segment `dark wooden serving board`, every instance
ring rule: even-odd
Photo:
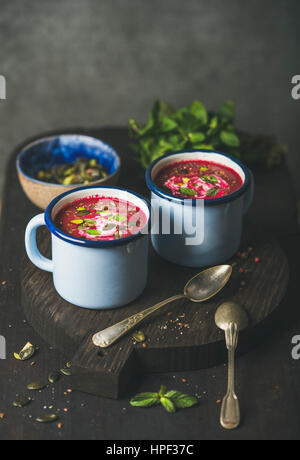
[[[134,343],[131,333],[108,349],[99,349],[94,346],[91,339],[93,334],[163,299],[182,291],[186,281],[200,270],[184,268],[170,264],[162,260],[151,249],[149,280],[147,288],[141,297],[131,304],[121,309],[105,311],[86,310],[73,306],[62,299],[56,292],[52,282],[52,275],[36,268],[25,258],[23,264],[22,290],[23,304],[27,318],[34,328],[41,333],[46,341],[68,353],[72,362],[72,386],[76,389],[109,397],[117,398],[126,393],[134,377],[141,371],[184,371],[208,367],[223,362],[226,358],[223,332],[218,330],[214,323],[214,314],[221,302],[231,299],[240,303],[249,311],[250,327],[241,337],[240,352],[248,351],[266,330],[285,293],[288,281],[288,265],[284,254],[276,243],[268,243],[256,247],[247,260],[235,257],[233,276],[226,288],[213,299],[202,304],[194,304],[186,300],[182,300],[175,302],[159,312],[138,328],[145,332],[147,339],[144,345]],[[47,229],[39,233],[39,248],[50,257],[50,239]],[[246,275],[240,273],[240,268],[249,270]],[[254,256],[261,258],[259,263],[254,263]],[[241,289],[241,281],[247,282]]]
[[[289,201],[283,200],[276,183],[283,180],[285,189],[290,190],[289,176],[278,169],[269,174],[262,171],[255,171],[256,192],[253,205],[246,219],[243,240],[254,242],[254,254],[261,257],[261,261],[246,278],[247,286],[240,292],[239,288],[241,279],[237,267],[229,285],[213,302],[197,305],[184,301],[171,305],[140,327],[147,335],[147,346],[134,345],[130,335],[107,350],[96,349],[91,343],[91,336],[99,330],[182,290],[185,283],[197,270],[178,267],[161,260],[151,248],[149,282],[144,294],[132,304],[119,310],[102,312],[82,310],[63,301],[55,292],[50,274],[37,270],[25,256],[21,269],[22,303],[28,320],[40,335],[51,345],[63,351],[73,362],[73,388],[99,395],[116,398],[132,390],[131,380],[137,381],[137,374],[147,371],[186,371],[192,369],[205,368],[225,361],[227,357],[223,334],[214,327],[213,319],[216,308],[225,299],[237,300],[244,304],[251,317],[251,326],[241,337],[239,352],[243,353],[252,347],[272,329],[272,323],[280,313],[280,307],[288,282],[288,265],[285,255],[276,243],[261,244],[260,241],[268,241],[283,234],[286,227],[292,226],[294,209]],[[113,145],[122,157],[123,166],[119,184],[147,196],[143,173],[131,153],[126,129],[110,128],[85,130],[76,128],[69,131],[96,136]],[[23,227],[25,221],[38,212],[21,193],[19,186],[10,189],[5,209],[5,221],[13,222],[9,212],[11,202],[19,204],[15,220]],[[50,238],[46,229],[39,233],[39,247],[50,257]],[[276,201],[276,213],[266,213],[266,209],[272,209]],[[274,219],[277,214],[285,216],[285,220]],[[178,324],[189,324],[190,328]]]

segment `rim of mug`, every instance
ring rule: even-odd
[[[215,150],[193,149],[186,150],[182,150],[173,152],[160,157],[152,162],[147,169],[145,175],[147,187],[154,193],[160,197],[168,200],[169,201],[175,201],[179,203],[182,203],[187,200],[192,203],[194,207],[199,200],[204,200],[205,206],[212,206],[225,203],[226,202],[231,201],[237,198],[246,192],[250,185],[250,174],[248,169],[242,162],[235,158],[230,155],[220,151]],[[176,155],[186,153],[213,154],[217,154],[225,157],[229,159],[240,167],[245,175],[244,183],[239,189],[234,192],[222,197],[216,198],[205,199],[201,198],[186,198],[172,195],[165,192],[156,186],[152,178],[152,171],[154,167],[160,162],[166,158]]]
[[[84,247],[97,248],[114,247],[127,244],[135,239],[145,236],[142,232],[143,229],[150,225],[151,213],[151,206],[147,199],[146,199],[141,195],[128,189],[114,186],[99,186],[89,186],[76,188],[59,195],[50,202],[45,211],[45,222],[51,233],[65,242]],[[54,223],[52,217],[52,211],[55,205],[65,197],[82,191],[89,190],[89,189],[110,190],[117,190],[128,193],[128,194],[133,196],[144,202],[148,209],[149,214],[146,225],[138,232],[129,236],[115,240],[99,240],[95,241],[87,240],[72,236],[60,230]]]

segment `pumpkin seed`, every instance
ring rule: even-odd
[[[87,215],[91,213],[90,212],[86,210],[82,210],[77,212],[76,211],[76,215],[79,217],[82,217]]]
[[[15,407],[22,408],[29,404],[32,400],[30,397],[18,396],[20,397],[17,397],[16,401],[13,402],[13,406]]]
[[[39,390],[44,389],[46,385],[40,382],[33,382],[29,384],[28,383],[27,388],[29,390]]]
[[[30,359],[35,353],[35,347],[33,346],[31,346],[21,351],[19,354],[21,360],[24,361]]]
[[[67,376],[71,376],[71,372],[70,369],[66,368],[62,368],[60,371],[63,375]]]
[[[55,414],[44,414],[36,418],[36,422],[41,423],[50,423],[55,422],[58,418],[59,417]]]
[[[100,235],[101,233],[101,232],[95,229],[89,229],[85,230],[86,233],[90,235]]]
[[[219,193],[220,189],[219,187],[214,187],[210,188],[206,193],[206,196],[210,197],[215,196]]]
[[[146,339],[145,334],[141,331],[136,331],[133,333],[133,337],[136,342],[140,343],[145,341]]]
[[[15,359],[23,361],[30,359],[35,353],[36,350],[34,346],[29,342],[27,342],[25,346],[23,348],[19,353],[14,353],[14,355]]]
[[[58,381],[60,377],[60,373],[56,371],[54,371],[50,373],[48,377],[48,381],[53,384],[57,382]]]
[[[72,220],[71,223],[78,225],[82,224],[84,221],[81,219],[74,219],[76,220]]]

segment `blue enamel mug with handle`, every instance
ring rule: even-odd
[[[60,195],[51,202],[44,213],[36,216],[28,223],[25,234],[25,245],[27,254],[30,259],[38,268],[52,273],[55,287],[59,295],[67,301],[77,306],[92,309],[108,309],[120,307],[131,302],[141,295],[146,285],[148,272],[148,223],[137,233],[117,240],[107,241],[91,241],[69,235],[60,230],[54,223],[56,214],[68,204],[86,197],[95,196],[124,200],[140,208],[146,216],[149,223],[150,215],[150,205],[138,194],[121,188],[98,186],[96,187],[86,187],[70,191]],[[37,228],[46,225],[51,233],[52,249],[52,260],[43,256],[37,248],[36,235]]]
[[[146,179],[147,185],[151,192],[152,219],[153,225],[151,231],[152,244],[157,253],[166,260],[187,267],[205,267],[220,264],[231,258],[239,249],[242,231],[243,219],[252,202],[254,190],[254,182],[252,173],[242,162],[222,152],[203,150],[187,150],[173,153],[160,158],[153,162],[146,171]],[[231,168],[242,178],[242,186],[236,191],[223,197],[206,199],[186,199],[168,193],[157,186],[155,180],[160,171],[172,163],[199,160],[216,163]],[[165,226],[170,231],[165,231],[163,220],[167,216],[171,223]],[[183,220],[193,223],[186,231]]]

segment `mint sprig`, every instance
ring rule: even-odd
[[[269,167],[280,165],[284,158],[287,150],[285,146],[278,144],[274,138],[266,136],[246,135],[237,130],[235,124],[235,107],[232,101],[226,101],[214,112],[209,112],[200,101],[195,101],[190,105],[176,109],[161,101],[156,101],[150,111],[147,124],[143,125],[132,119],[129,122],[129,133],[135,142],[132,147],[137,153],[137,158],[144,168],[148,167],[150,163],[165,154],[180,150],[201,149],[222,151],[240,159],[250,166],[257,165],[265,165]]]
[[[142,407],[147,408],[155,406],[160,404],[164,407],[167,412],[171,413],[175,413],[177,409],[182,409],[192,407],[198,403],[198,399],[194,396],[182,393],[174,390],[168,391],[166,387],[162,385],[158,393],[153,393],[149,392],[141,393],[137,395],[131,399],[130,404],[134,407]]]

